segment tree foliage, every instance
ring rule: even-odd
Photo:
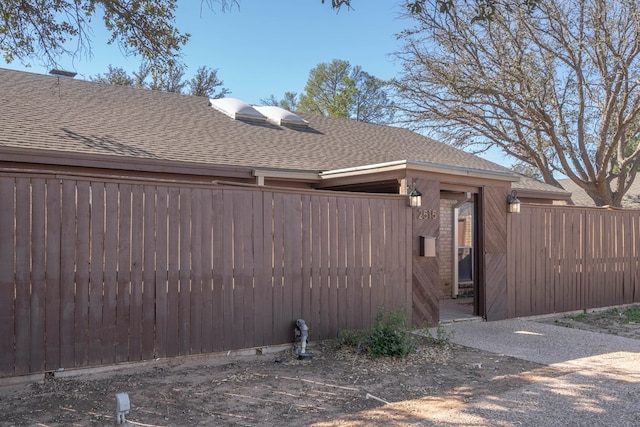
[[[515,8],[497,7],[492,19],[471,23],[473,12],[454,6],[445,16],[436,11],[432,5],[415,15],[416,27],[403,33],[405,45],[398,54],[403,70],[395,85],[401,98],[399,106],[407,123],[433,131],[437,136],[463,147],[498,147],[524,164],[536,168],[547,183],[558,184],[555,178],[558,172],[564,174],[587,192],[597,205],[619,206],[635,177],[640,163],[640,150],[636,142],[640,133],[640,5],[634,0],[611,2],[604,0],[541,0],[533,12]]]
[[[184,93],[195,96],[203,96],[211,98],[221,98],[231,92],[222,86],[223,82],[217,78],[218,69],[211,69],[205,66],[199,67],[195,75],[189,80],[185,80],[185,70],[183,66],[175,65],[165,70],[161,70],[142,64],[139,69],[130,76],[123,68],[110,66],[108,72],[91,77],[90,80],[111,84],[178,93]]]
[[[273,93],[270,97],[260,100],[262,105],[277,106],[286,110],[291,111],[297,111],[299,103],[298,100],[298,94],[295,92],[285,92],[283,99],[277,99]]]
[[[175,63],[181,47],[187,42],[189,35],[180,32],[174,25],[176,0],[3,0],[0,4],[0,48],[3,52],[5,61],[9,63],[16,59],[24,61],[34,58],[40,59],[51,65],[56,65],[58,56],[65,55],[77,56],[83,53],[91,54],[91,27],[93,18],[99,16],[110,34],[109,43],[117,43],[126,54],[137,54],[150,63],[164,65],[170,65]]]
[[[331,117],[345,118],[372,123],[387,123],[392,120],[393,114],[390,101],[386,91],[387,83],[370,75],[362,70],[360,66],[352,66],[348,61],[335,59],[330,63],[321,63],[311,70],[306,84],[304,93],[300,96],[298,107],[299,111],[315,113]]]
[[[425,12],[434,11],[443,14],[447,14],[458,9],[470,12],[470,22],[486,20],[491,20],[494,16],[499,8],[505,8],[518,9],[531,12],[536,8],[540,0],[465,0],[461,1],[449,0],[437,0],[433,1],[425,0],[403,0],[402,4],[405,10],[411,14],[420,14]],[[352,0],[331,0],[331,8],[338,10],[343,8],[348,9],[352,9]],[[322,0],[323,5],[326,0]]]

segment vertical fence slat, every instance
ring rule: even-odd
[[[240,192],[233,192],[230,198],[233,204],[233,261],[232,265],[233,269],[233,290],[232,301],[233,315],[230,320],[233,324],[233,338],[229,345],[233,348],[242,348],[244,341],[244,308],[244,295],[246,290],[246,286],[243,268],[244,268],[244,236],[246,225],[246,208],[242,205],[244,201],[243,196]]]
[[[284,241],[283,245],[284,257],[284,265],[285,279],[283,283],[283,322],[280,326],[283,336],[292,336],[293,326],[296,319],[302,317],[301,309],[302,293],[301,288],[302,284],[301,269],[302,237],[301,208],[299,194],[292,197],[285,197],[284,214]]]
[[[372,250],[371,237],[373,230],[371,224],[371,220],[369,204],[369,199],[363,199],[361,202],[362,208],[360,221],[357,221],[361,224],[362,244],[362,261],[363,265],[362,284],[362,297],[358,300],[362,302],[361,307],[361,311],[360,328],[366,328],[369,326],[372,315],[371,294],[371,282],[373,263],[371,255]],[[406,266],[406,258],[405,263]]]
[[[348,324],[349,320],[349,304],[347,298],[347,249],[350,242],[350,238],[347,227],[347,205],[344,198],[337,198],[336,201],[336,236],[341,236],[337,240],[336,250],[337,249],[336,258],[337,262],[336,279],[336,294],[337,312],[336,337],[342,325]]]
[[[312,252],[311,248],[313,231],[311,223],[311,211],[310,196],[306,195],[301,198],[302,217],[302,222],[301,227],[302,235],[301,244],[302,242],[301,259],[302,264],[301,269],[301,292],[300,315],[306,322],[310,322],[312,300],[311,293],[311,278]]]
[[[32,247],[31,288],[32,286],[30,311],[31,317],[30,324],[31,328],[30,335],[30,371],[39,372],[45,370],[45,351],[46,341],[45,336],[46,278],[46,204],[45,179],[32,179]]]
[[[272,193],[272,200],[273,205],[271,214],[272,224],[272,228],[271,233],[273,242],[272,245],[273,250],[272,281],[272,286],[273,318],[272,325],[274,342],[283,342],[287,338],[283,334],[281,326],[284,319],[283,313],[284,307],[283,282],[284,281],[283,260],[284,231],[283,229],[286,225],[283,220],[284,207],[283,206],[283,196],[279,193]]]
[[[329,198],[322,195],[319,199],[319,216],[320,220],[319,229],[320,250],[319,251],[322,262],[320,270],[320,278],[319,282],[320,294],[320,328],[318,328],[322,337],[330,337],[330,285],[330,249],[329,208]]]
[[[379,231],[376,233],[372,233],[371,240],[371,269],[372,273],[371,278],[371,317],[374,317],[384,301],[384,278],[382,270],[382,262],[384,258],[381,254],[382,249],[384,245],[383,235],[384,226],[383,213],[380,205],[380,201],[376,200],[370,200],[370,218],[371,224],[370,229]]]
[[[124,184],[119,186],[119,209],[118,218],[119,222],[118,231],[118,256],[117,279],[116,316],[116,362],[120,362],[127,361],[129,353],[130,313],[129,309],[131,298],[131,204],[131,185]]]
[[[105,270],[103,259],[105,252],[104,240],[105,236],[104,224],[105,220],[105,187],[103,183],[93,181],[91,184],[91,237],[90,260],[90,274],[89,278],[90,282],[89,301],[89,325],[88,335],[89,339],[88,354],[88,364],[93,365],[101,364],[102,359],[103,343],[102,341],[104,329],[103,320],[103,296],[104,286],[103,273]]]
[[[31,327],[30,323],[31,317],[30,313],[31,283],[30,272],[31,238],[30,228],[31,224],[31,187],[29,178],[17,178],[16,183],[16,190],[15,194],[16,204],[15,241],[16,245],[15,256],[15,284],[16,288],[15,299],[15,374],[24,374],[29,372],[30,351],[29,347]]]
[[[267,224],[265,216],[266,209],[263,200],[265,196],[262,191],[255,191],[252,195],[252,233],[254,237],[254,296],[255,302],[252,320],[256,345],[266,345],[270,342],[267,338],[270,334],[272,316],[271,305],[271,291],[270,272],[271,260],[270,255],[271,251],[270,247],[271,239],[267,238],[265,227],[271,228]]]
[[[116,361],[116,323],[118,272],[118,221],[119,193],[117,184],[111,183],[107,183],[105,187],[106,204],[105,213],[104,264],[104,282],[103,309],[102,313],[103,325],[102,343],[103,353],[102,359],[104,364],[113,363]]]
[[[393,266],[392,268],[394,254],[393,250],[394,240],[394,236],[392,235],[393,219],[393,213],[391,205],[386,200],[382,202],[384,217],[384,243],[382,247],[382,266],[384,281],[384,291],[382,295],[385,310],[392,310],[396,307],[391,306],[394,300],[392,279],[393,272]]]
[[[224,265],[225,257],[224,253],[225,249],[225,240],[227,237],[224,233],[225,222],[224,215],[223,190],[218,189],[213,191],[212,198],[212,217],[213,225],[212,229],[213,273],[213,286],[212,290],[213,306],[213,327],[212,331],[213,339],[213,351],[222,351],[225,347],[225,326],[224,307],[225,301],[224,292],[225,280]]]
[[[54,370],[61,367],[60,358],[60,278],[61,256],[61,180],[51,179],[47,181],[46,195],[47,213],[46,219],[47,223],[46,250],[46,305],[45,310],[46,326],[45,370]]]
[[[156,202],[155,241],[155,251],[156,255],[154,268],[155,270],[155,298],[153,302],[155,301],[155,342],[154,357],[166,357],[168,353],[168,271],[169,267],[168,262],[168,227],[167,223],[169,196],[167,188],[159,185],[156,189],[157,198]],[[151,264],[151,260],[146,261],[146,265]],[[147,331],[146,325],[143,329]]]
[[[624,236],[624,240],[622,252],[624,255],[624,299],[626,305],[634,302],[634,292],[633,273],[634,265],[633,260],[634,260],[633,231],[633,218],[631,213],[624,213],[624,227],[625,231]]]
[[[254,213],[252,195],[250,191],[240,191],[241,199],[239,204],[241,212],[242,223],[240,235],[240,240],[242,244],[241,252],[242,256],[240,283],[243,290],[242,300],[244,305],[242,309],[243,315],[242,321],[243,329],[243,347],[254,347],[258,344],[255,338],[255,323],[254,316],[256,303],[254,293],[254,246],[260,244],[254,240],[253,232],[254,222]]]
[[[62,207],[61,261],[61,283],[60,302],[61,313],[60,324],[61,366],[66,367],[74,367],[74,346],[75,294],[74,283],[75,285],[76,239],[76,181],[66,180],[63,184]]]
[[[223,331],[222,349],[230,349],[233,341],[234,327],[233,323],[234,315],[234,305],[233,307],[234,296],[233,256],[233,192],[223,189],[221,202],[222,206],[222,226],[221,233],[218,237],[222,246],[219,253],[222,260],[220,267],[220,271],[222,287],[222,310],[221,314],[223,321],[221,326]]]
[[[143,189],[141,185],[136,184],[132,186],[131,207],[131,278],[129,309],[129,351],[128,360],[133,361],[142,360],[142,351],[143,295],[143,270],[144,228],[145,218]]]
[[[143,219],[143,229],[142,276],[142,282],[140,285],[142,290],[141,337],[141,358],[147,360],[154,357],[155,342],[156,336],[154,325],[156,311],[155,302],[157,297],[159,305],[166,300],[161,296],[156,296],[156,276],[158,273],[156,270],[156,237],[160,227],[156,224],[156,202],[157,188],[150,186],[145,186],[143,189],[144,212],[140,212],[140,215]]]
[[[169,235],[168,242],[168,280],[167,303],[167,330],[166,334],[167,344],[167,356],[175,356],[180,354],[179,335],[180,324],[179,313],[179,278],[180,266],[179,262],[180,250],[180,193],[178,188],[170,188],[169,192],[168,231]]]
[[[213,217],[212,194],[210,188],[202,191],[201,207],[202,211],[202,242],[201,253],[202,251],[201,266],[203,275],[202,288],[202,309],[201,318],[202,326],[201,330],[202,338],[202,351],[206,353],[213,351],[214,345],[214,329],[217,325],[214,322],[213,265],[213,254],[212,250],[213,242]]]
[[[0,177],[0,349],[0,375],[13,375],[15,371],[15,348],[14,344],[15,306],[14,295],[15,291],[14,274],[14,258],[15,254],[14,235],[15,206],[14,201],[15,182],[13,178]]]
[[[389,257],[386,268],[391,271],[390,278],[388,285],[391,294],[389,300],[392,305],[390,308],[394,310],[401,309],[406,313],[411,313],[411,307],[404,306],[404,284],[403,275],[404,271],[402,259],[404,254],[401,250],[399,245],[404,241],[400,238],[403,234],[402,226],[402,217],[405,212],[405,206],[400,207],[395,201],[388,200],[389,211],[391,214],[390,235],[389,244],[390,242]],[[438,212],[440,211],[438,206]]]
[[[179,301],[178,316],[179,332],[178,336],[179,340],[179,354],[185,355],[190,353],[190,313],[191,271],[191,255],[190,251],[191,245],[191,199],[190,195],[191,191],[187,188],[180,188],[180,221],[179,225],[180,229],[179,276]]]
[[[337,329],[339,312],[338,311],[338,288],[339,284],[338,273],[338,249],[339,241],[338,234],[337,201],[335,197],[328,197],[328,229],[329,231],[328,244],[329,282],[328,319],[328,336],[333,337],[337,336]]]
[[[191,224],[192,232],[190,245],[191,261],[191,270],[190,315],[190,344],[189,353],[197,354],[202,352],[202,285],[203,278],[202,263],[202,225],[202,220],[201,189],[194,189],[191,193]]]
[[[321,270],[322,261],[321,242],[323,239],[321,233],[321,205],[318,196],[311,196],[309,202],[311,245],[310,249],[311,255],[310,290],[310,303],[308,319],[310,327],[315,328],[312,333],[314,337],[322,336],[322,325],[321,320],[322,302],[321,297],[322,293]]]
[[[89,275],[90,271],[89,266],[90,260],[89,253],[90,247],[89,243],[90,235],[90,210],[89,193],[90,189],[89,182],[80,180],[77,184],[76,208],[77,216],[76,261],[75,300],[75,319],[74,342],[74,354],[75,366],[86,366],[88,362],[89,296]]]

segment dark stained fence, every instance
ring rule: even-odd
[[[204,353],[287,343],[293,341],[293,325],[296,318],[304,318],[310,326],[312,340],[336,337],[341,328],[366,328],[379,307],[397,308],[409,301],[411,291],[406,252],[408,219],[404,197],[377,195],[369,197],[342,193],[277,190],[250,186],[180,185],[169,183],[13,174],[0,177],[0,376],[10,376],[68,368],[103,365],[162,357]]]
[[[640,302],[640,211],[571,207],[523,205],[521,214],[509,214],[508,219],[508,296],[509,317],[536,315]]]

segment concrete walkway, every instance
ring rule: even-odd
[[[507,355],[559,369],[557,377],[542,377],[526,386],[514,389],[499,395],[488,395],[465,406],[438,413],[419,425],[455,426],[640,426],[640,341],[607,334],[603,334],[540,323],[530,320],[515,319],[495,322],[472,322],[450,323],[443,326],[454,343],[495,353]]]

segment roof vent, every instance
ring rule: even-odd
[[[64,70],[57,69],[53,69],[49,71],[49,74],[54,75],[72,78],[76,76],[78,74],[75,72]]]
[[[221,98],[217,99],[209,99],[210,103],[213,108],[225,114],[234,119],[248,121],[264,123],[267,118],[253,107],[250,105],[236,98]]]
[[[307,128],[308,126],[308,122],[297,115],[289,111],[277,106],[256,106],[255,109],[260,113],[267,117],[268,121],[280,126],[300,127]]]

